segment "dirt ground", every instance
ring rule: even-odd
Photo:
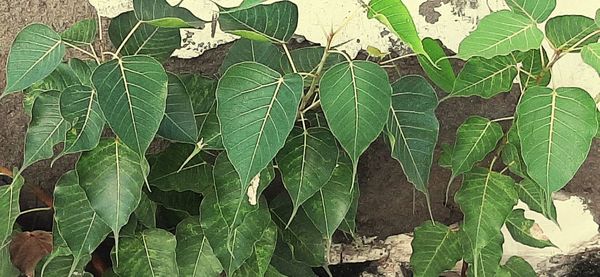
[[[400,165],[390,157],[387,147],[380,138],[373,144],[362,158],[360,164],[359,178],[361,193],[358,216],[358,231],[360,235],[385,237],[391,235],[410,231],[429,218],[423,195],[417,194],[413,203],[413,188],[403,175]],[[47,0],[9,1],[5,0],[0,3],[0,92],[5,88],[5,69],[8,51],[12,41],[21,28],[32,22],[46,23],[60,32],[78,20],[88,17],[94,16],[94,9],[84,0]],[[440,131],[438,147],[434,161],[438,158],[440,153],[439,146],[443,143],[453,143],[457,127],[470,115],[479,115],[491,118],[498,118],[511,115],[515,109],[516,93],[501,95],[490,100],[485,100],[474,97],[448,100],[442,103],[436,112],[440,121]],[[26,127],[29,120],[22,109],[22,96],[14,95],[0,101],[0,119],[2,123],[0,130],[0,166],[11,168],[21,165]],[[600,166],[600,141],[596,141],[587,160],[573,180],[567,187],[565,191],[586,197],[590,202],[590,207],[596,216],[600,215],[600,176],[597,171]],[[445,186],[450,176],[450,171],[433,165],[430,183],[433,211],[435,219],[448,224],[460,220],[461,214],[452,202],[447,208],[443,204]],[[40,186],[50,191],[53,185],[64,172],[72,168],[76,157],[72,156],[61,159],[51,169],[48,162],[41,162],[28,169],[24,175],[28,186]],[[194,72],[209,76],[214,75],[222,59],[223,49],[208,52],[200,58],[185,61],[175,60],[168,61],[168,68],[175,72]],[[410,60],[398,67],[401,75],[422,73],[416,60]],[[25,209],[40,205],[29,194],[28,190],[24,190]],[[458,183],[454,182],[453,191],[457,189]],[[391,78],[398,79],[398,75]]]

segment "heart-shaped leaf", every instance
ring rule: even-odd
[[[2,224],[0,224],[0,238],[1,246],[5,246],[10,239],[10,237],[13,231],[13,226],[20,212],[20,207],[19,203],[20,193],[22,188],[24,184],[24,178],[19,175],[13,179],[10,185],[0,186],[0,217]]]
[[[98,30],[97,21],[96,19],[84,19],[74,24],[66,30],[61,34],[62,39],[67,42],[76,45],[90,45],[95,41]]]
[[[429,57],[429,59],[423,55],[418,55],[418,61],[431,80],[440,88],[447,92],[451,92],[453,88],[456,76],[448,58],[446,60],[446,55],[439,40],[435,40],[431,38],[425,38],[422,42],[425,51]],[[435,65],[430,61],[437,62]]]
[[[564,15],[550,18],[545,26],[546,36],[551,43],[554,49],[566,52],[578,52],[584,46],[589,44],[598,42],[600,38],[600,26],[595,24],[594,19],[580,15]]]
[[[527,178],[519,183],[518,187],[519,199],[525,203],[530,209],[543,215],[557,224],[557,214],[556,209],[552,200],[551,195],[547,194],[541,186],[534,182],[530,179]]]
[[[462,252],[459,233],[451,230],[443,224],[428,222],[414,229],[414,238],[411,244],[413,251],[411,258],[411,264],[416,276],[431,277],[438,277],[444,271],[452,269],[462,257]]]
[[[548,238],[544,236],[540,227],[536,224],[534,220],[529,219],[525,217],[523,209],[514,209],[511,213],[506,219],[506,226],[512,237],[516,241],[525,245],[538,248],[552,247],[556,247]]]
[[[488,243],[478,252],[471,252],[472,242],[469,237],[463,234],[463,240],[462,240],[464,255],[464,261],[469,264],[467,276],[496,276],[500,277],[503,275],[497,275],[500,268],[500,262],[502,258],[504,238],[499,232],[495,237],[490,239]]]
[[[374,18],[376,19],[389,28],[404,42],[409,45],[414,52],[420,54],[427,55],[423,47],[423,45],[419,37],[413,20],[407,8],[401,0],[371,0],[369,4],[368,14],[367,15],[369,19]]]
[[[277,269],[281,273],[286,274],[283,276],[294,277],[312,277],[316,276],[312,270],[309,266],[303,263],[296,260],[292,255],[292,253],[288,246],[282,240],[278,240],[273,256],[271,260],[271,265]]]
[[[43,79],[51,73],[60,64],[65,53],[65,48],[62,42],[60,35],[47,26],[42,24],[35,23],[27,26],[19,32],[12,44],[10,53],[8,57],[6,72],[6,87],[2,96],[10,95],[15,92],[20,91]]]
[[[158,131],[158,135],[172,141],[193,144],[197,143],[198,132],[192,102],[186,88],[181,80],[176,75],[168,73],[168,91],[166,103],[165,114]]]
[[[551,75],[551,71],[546,68],[546,66],[549,62],[547,54],[544,48],[538,49],[533,49],[525,53],[523,58],[521,70],[524,71],[519,74],[519,78],[523,89],[534,86],[545,86],[550,83]]]
[[[457,176],[463,173],[470,171],[474,164],[484,159],[486,155],[494,149],[503,135],[502,127],[497,122],[493,122],[485,118],[477,116],[471,116],[457,129],[457,138],[452,153],[452,175]]]
[[[178,276],[178,271],[176,257],[176,246],[177,242],[174,235],[162,229],[148,229],[131,236],[123,237],[122,242],[118,247],[120,261],[112,263],[115,265],[115,272],[122,277],[147,276]]]
[[[536,22],[525,16],[506,10],[502,10],[488,15],[481,19],[476,30],[466,37],[460,44],[458,54],[461,58],[466,60],[472,57],[477,56],[489,59],[499,55],[507,55],[514,51],[518,50],[523,52],[540,47],[545,34],[537,28]]]
[[[175,6],[170,5],[166,0],[133,0],[133,7],[136,17],[141,21],[158,27],[169,28],[204,28],[205,22],[196,17],[188,10],[179,6],[179,4]]]
[[[458,96],[471,96],[475,95],[484,98],[490,98],[502,92],[507,92],[511,90],[514,78],[517,76],[517,68],[513,58],[509,56],[497,56],[490,59],[476,57],[469,60],[459,74],[454,85],[451,95]]]
[[[224,150],[221,137],[221,131],[216,109],[217,107],[215,92],[217,86],[217,82],[199,75],[189,74],[181,75],[180,78],[184,84],[191,98],[195,115],[199,135],[197,141],[202,141],[203,145],[203,149]]]
[[[513,12],[527,16],[538,23],[544,22],[550,15],[556,6],[556,0],[506,0],[506,2]]]
[[[217,276],[221,273],[223,269],[219,261],[214,254],[212,249],[203,231],[198,217],[190,217],[185,219],[177,225],[176,235],[177,239],[177,245],[176,250],[180,276],[200,277],[209,276]]]
[[[276,46],[269,42],[256,41],[243,38],[235,41],[229,50],[219,69],[219,73],[223,74],[228,68],[237,63],[248,61],[256,62],[265,65],[274,70],[281,71],[280,61],[282,57],[285,58],[280,50]]]
[[[184,144],[171,144],[166,150],[158,154],[148,156],[148,161],[150,165],[150,173],[148,177],[148,182],[154,186],[164,191],[176,191],[180,192],[187,191],[191,191],[199,193],[203,193],[209,188],[213,186],[212,167],[208,162],[203,159],[202,155],[198,155],[193,158],[182,168],[181,167],[195,148],[193,146]]]
[[[269,268],[270,264],[277,242],[277,225],[271,221],[270,221],[267,227],[262,231],[260,239],[254,244],[254,249],[252,255],[246,261],[232,276],[237,276],[241,277],[250,276],[267,276],[265,275]]]
[[[221,127],[223,142],[229,158],[239,175],[243,186],[247,186],[252,178],[267,166],[283,146],[295,122],[298,107],[303,90],[302,78],[297,74],[290,74],[282,75],[262,64],[251,62],[243,62],[230,67],[224,74],[219,82],[217,90],[217,113]]]
[[[60,63],[52,73],[39,82],[34,83],[31,87],[26,90],[26,94],[36,90],[50,91],[51,90],[63,91],[65,89],[69,86],[76,85],[81,83],[76,73],[68,64],[64,63]]]
[[[98,65],[95,61],[91,60],[82,60],[75,58],[69,60],[68,64],[75,74],[81,83],[86,86],[92,86],[91,81],[91,76],[93,72]]]
[[[91,255],[84,255],[76,265],[74,265],[74,259],[68,248],[64,247],[57,247],[55,243],[52,253],[46,257],[43,264],[40,268],[39,273],[35,276],[48,277],[80,276],[89,277],[93,277],[89,272],[85,272],[84,269],[91,259]],[[72,275],[69,275],[74,268]]]
[[[386,128],[387,137],[389,142],[393,158],[399,161],[408,180],[421,192],[428,194],[427,186],[429,181],[429,176],[433,158],[433,154],[437,140],[439,128],[439,124],[434,112],[438,104],[436,92],[426,80],[420,76],[413,75],[401,78],[392,85],[393,92],[392,97],[392,103]]]
[[[144,154],[157,131],[164,114],[167,95],[167,76],[161,64],[151,57],[145,56],[129,56],[121,59],[115,59],[101,65],[95,70],[92,76],[92,82],[98,95],[98,102],[111,128],[123,143],[140,155]]]
[[[548,194],[563,188],[575,174],[587,156],[593,139],[597,131],[598,125],[596,114],[597,109],[594,100],[586,91],[578,88],[559,88],[554,90],[550,88],[540,87],[532,87],[525,92],[517,109],[517,125],[523,157],[530,177],[544,188]]]
[[[512,277],[526,277],[537,276],[537,274],[530,264],[524,259],[520,257],[516,256],[511,256],[507,261],[502,267],[503,268],[509,271]]]
[[[391,88],[386,72],[376,64],[368,61],[347,61],[331,67],[322,77],[320,83],[320,94],[322,107],[331,130],[334,135],[349,155],[355,166],[360,156],[373,141],[379,136],[386,122],[391,101]]]
[[[582,50],[581,55],[585,63],[586,63],[591,66],[600,74],[600,43],[594,43],[592,44],[586,45]]]

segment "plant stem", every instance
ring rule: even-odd
[[[288,49],[286,44],[284,43],[282,43],[282,46],[284,50],[290,64],[292,68],[294,73],[298,73],[298,72],[295,65],[290,53],[289,49]]]
[[[130,31],[117,49],[115,53],[115,55],[118,55],[124,46],[134,33],[141,25],[143,23],[140,21],[139,20]]]
[[[314,94],[317,84],[320,80],[321,75],[325,64],[329,54],[329,52],[334,35],[333,33],[328,36],[326,46],[324,50],[323,55],[319,64],[317,70],[314,75],[315,76],[312,81],[308,91],[302,99],[299,110],[303,112],[308,102]]]
[[[498,122],[503,121],[514,120],[514,116],[509,116],[511,117],[505,117],[491,120],[491,122]]]
[[[438,105],[443,102],[449,99],[454,97],[454,95],[450,94],[444,97],[438,101]]]
[[[318,100],[314,102],[309,106],[302,111],[303,114],[307,112],[312,109],[317,108],[321,106],[321,104],[320,100]]]
[[[580,40],[571,47],[564,52],[568,52],[567,53],[572,51],[576,49],[576,48],[587,40],[591,38],[596,35],[600,34],[600,30],[596,30],[588,35],[582,39]]]
[[[65,41],[63,41],[64,44],[68,46],[81,52],[82,53],[87,55],[93,58],[99,63],[99,57],[77,46],[72,44]]]
[[[44,207],[42,208],[35,208],[20,212],[19,215],[19,216],[30,213],[35,212],[44,211],[48,211],[54,209],[51,207]]]
[[[383,65],[399,60],[406,58],[417,56],[419,54],[413,53],[409,54],[408,54],[397,57],[384,61],[383,61],[378,64]]]

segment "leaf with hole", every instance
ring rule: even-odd
[[[484,159],[486,155],[494,149],[503,135],[502,127],[497,122],[493,122],[485,118],[477,116],[470,117],[458,128],[456,141],[452,153],[452,175],[457,176],[463,173],[470,171],[473,166],[478,162]]]
[[[543,233],[542,229],[536,224],[534,220],[529,219],[525,217],[523,209],[514,209],[511,213],[506,219],[506,226],[512,237],[516,241],[525,245],[537,248],[556,247]]]
[[[490,59],[486,59],[478,57],[474,57],[467,62],[459,74],[452,90],[451,95],[456,96],[477,96],[488,99],[500,93],[510,91],[513,85],[513,81],[517,75],[517,69],[513,59],[509,56],[497,56]]]
[[[506,0],[506,2],[513,12],[526,16],[539,23],[544,22],[550,15],[556,7],[556,0]]]
[[[176,75],[168,73],[168,91],[166,103],[165,113],[157,133],[160,136],[171,141],[191,144],[195,144],[197,142],[198,132],[192,102],[186,88],[181,80]]]
[[[84,19],[74,24],[66,30],[61,34],[62,40],[67,42],[78,46],[87,45],[91,45],[95,40],[97,35],[98,29],[98,24],[96,19]]]
[[[441,41],[430,38],[425,38],[422,42],[424,49],[428,56],[420,55],[418,56],[418,60],[422,68],[433,82],[442,89],[447,92],[451,92],[453,88],[456,78],[453,68],[442,47]],[[436,62],[435,66],[431,61]]]
[[[257,41],[243,38],[235,41],[229,50],[219,69],[219,74],[223,74],[228,68],[237,63],[248,61],[259,63],[265,65],[274,70],[281,71],[280,60],[283,58],[287,59],[278,47],[269,42]]]
[[[212,165],[206,161],[207,157],[203,155],[198,155],[191,159],[183,168],[181,167],[193,151],[195,147],[185,144],[171,144],[166,150],[160,153],[147,156],[150,167],[150,172],[148,178],[148,182],[152,185],[164,191],[176,191],[180,192],[187,191],[192,191],[198,193],[204,193],[208,188],[213,186]]]
[[[167,95],[167,76],[161,64],[151,57],[145,56],[130,56],[120,59],[114,59],[99,66],[92,75],[92,82],[98,96],[98,102],[111,128],[123,143],[140,155],[144,154],[157,131],[164,114]]]
[[[223,269],[219,261],[214,254],[201,226],[199,217],[190,217],[185,219],[178,224],[176,232],[177,244],[176,251],[180,276],[198,277],[211,276],[217,276],[221,273]]]
[[[582,47],[592,43],[596,43],[600,38],[600,27],[594,23],[594,19],[580,15],[565,15],[550,18],[545,26],[546,35],[551,44],[554,49],[564,52],[576,52],[580,51]]]
[[[205,22],[195,16],[188,10],[179,6],[179,4],[175,6],[170,5],[166,0],[133,0],[133,7],[136,17],[142,22],[144,22],[154,26],[166,28],[204,28]]]
[[[176,246],[177,242],[174,235],[162,229],[148,229],[132,236],[122,237],[122,243],[118,246],[119,260],[112,259],[115,266],[115,272],[122,277],[147,276],[178,276],[178,271],[176,259]],[[113,257],[116,250],[113,250]]]
[[[584,62],[592,67],[600,74],[600,43],[595,43],[587,45],[582,49],[581,55]]]
[[[290,74],[282,75],[264,65],[252,62],[243,62],[230,67],[225,73],[219,82],[217,90],[217,114],[221,127],[223,142],[229,158],[236,169],[243,185],[249,184],[251,179],[267,166],[283,146],[295,122],[298,107],[303,90],[302,78],[297,74]]]
[[[331,131],[349,155],[355,166],[360,156],[366,149],[379,135],[382,131],[386,122],[391,101],[392,88],[389,83],[387,73],[377,64],[366,61],[347,61],[331,67],[322,77],[320,83],[320,90],[321,104]]]
[[[460,236],[458,232],[450,230],[447,226],[439,223],[435,224],[428,222],[416,228],[414,232],[414,238],[411,243],[413,254],[411,255],[410,262],[416,276],[431,277],[437,277],[444,271],[452,269],[462,257],[462,251],[460,241]]]
[[[404,42],[410,46],[413,52],[427,56],[427,52],[424,50],[423,45],[418,35],[415,24],[407,8],[401,0],[373,0],[369,2],[367,18],[375,18],[391,30]]]

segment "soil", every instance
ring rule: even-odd
[[[392,235],[411,231],[429,218],[423,195],[414,191],[412,186],[403,175],[401,165],[390,157],[389,150],[382,139],[378,139],[368,150],[361,159],[359,169],[359,179],[361,194],[357,219],[359,235],[385,237]],[[430,191],[434,218],[438,221],[448,224],[461,220],[461,213],[452,201],[447,207],[443,204],[446,185],[450,176],[450,171],[435,165],[440,153],[440,145],[444,143],[453,144],[456,130],[469,115],[479,115],[491,118],[498,118],[512,115],[517,98],[516,91],[485,100],[476,97],[447,100],[440,105],[437,112],[440,123],[440,133],[430,180]],[[94,9],[87,1],[75,0],[31,0],[27,1],[0,1],[0,17],[3,23],[0,27],[0,91],[4,90],[6,61],[9,48],[13,39],[21,28],[32,22],[39,22],[47,24],[60,32],[78,20],[94,16]],[[0,166],[11,168],[20,166],[23,156],[24,138],[27,124],[29,120],[22,109],[22,96],[18,94],[4,98],[0,103],[0,116],[2,123],[0,130]],[[570,193],[582,196],[590,201],[589,206],[596,216],[600,215],[600,175],[596,172],[600,165],[600,141],[596,140],[588,159],[565,190]],[[26,170],[24,174],[27,186],[40,187],[51,193],[53,185],[63,173],[73,168],[76,156],[61,158],[51,169],[48,161],[38,163]],[[175,72],[192,72],[214,77],[228,46],[206,52],[202,57],[189,60],[170,60],[167,64],[168,69]],[[408,60],[398,66],[398,72],[392,72],[392,80],[406,74],[423,74],[416,60]],[[31,190],[25,189],[22,196],[24,210],[43,205],[31,195]],[[23,221],[36,226],[44,225],[49,226],[48,216],[37,214]],[[454,182],[452,192],[456,191],[459,184]]]

